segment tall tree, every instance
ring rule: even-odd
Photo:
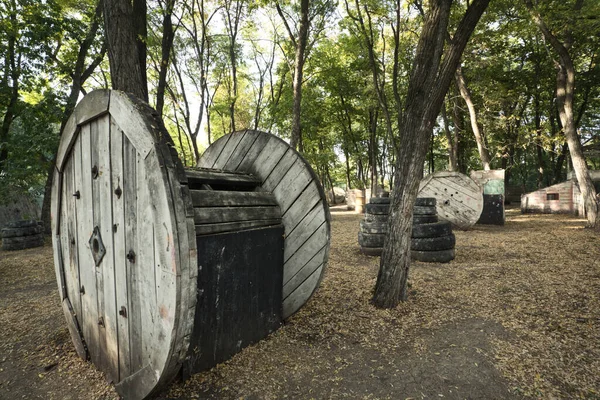
[[[467,105],[472,130],[475,138],[483,169],[486,170],[490,170],[490,157],[481,125],[478,121],[477,114],[474,103],[472,99],[471,94],[463,74],[460,64],[455,74],[456,83],[462,97]]]
[[[574,43],[570,26],[574,21],[566,21],[567,30],[565,34],[565,39],[561,42],[558,38],[550,29],[540,14],[535,8],[531,0],[524,0],[534,22],[557,54],[559,59],[556,61],[557,73],[556,81],[557,93],[556,97],[558,112],[569,149],[573,166],[585,205],[588,228],[597,226],[598,208],[598,203],[595,189],[586,164],[577,130],[574,107],[575,81],[576,70],[569,50]],[[582,9],[584,0],[577,0],[574,5],[573,12],[578,13]]]
[[[146,41],[147,34],[146,21],[147,7],[146,0],[104,0],[104,17],[112,84],[113,89],[121,90],[132,94],[148,103],[148,93],[146,69]]]
[[[389,232],[385,240],[373,301],[376,306],[386,308],[394,307],[407,298],[407,282],[410,264],[410,241],[412,229],[412,213],[420,181],[423,175],[423,166],[432,132],[448,89],[460,61],[461,56],[475,27],[488,4],[490,0],[475,0],[469,5],[448,45],[444,46],[447,35],[452,4],[452,0],[431,0],[422,28],[410,77],[407,97],[400,130],[399,149],[396,165],[393,195],[391,201],[388,228]]]

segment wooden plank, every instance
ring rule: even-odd
[[[72,195],[72,164],[71,159],[68,159],[63,170],[63,176],[61,202],[60,213],[61,213],[60,224],[60,237],[61,253],[63,269],[63,276],[67,298],[71,298],[77,290],[78,284],[77,279],[77,275],[72,273],[77,269],[73,258],[71,255],[72,251],[72,247],[69,229],[69,219],[71,218],[69,206],[69,202]]]
[[[284,319],[290,316],[295,312],[304,304],[305,304],[315,291],[320,281],[324,266],[319,266],[310,276],[283,301],[282,306],[282,316]]]
[[[289,234],[296,226],[321,200],[316,181],[312,181],[309,185],[296,200],[286,211],[282,216],[282,220],[286,229],[286,234]]]
[[[212,168],[217,169],[224,169],[231,156],[235,153],[237,148],[239,144],[242,140],[246,133],[246,131],[239,131],[230,134],[229,139],[227,145],[223,149],[213,164]]]
[[[137,177],[138,159],[138,155],[136,149],[125,135],[123,138],[123,187],[124,214],[125,222],[124,226],[125,236],[125,247],[127,295],[128,300],[127,311],[127,315],[129,330],[129,374],[135,374],[137,370],[141,369],[144,365],[141,356],[141,332],[139,331],[141,324],[141,313],[139,305],[139,293],[137,280],[139,273],[135,264],[127,260],[127,254],[138,254],[138,229],[137,225],[138,221],[138,213],[143,211],[137,209],[138,185]],[[126,374],[121,374],[121,380],[125,379]]]
[[[298,197],[307,187],[312,180],[312,177],[303,163],[299,160],[290,167],[273,191],[275,197],[280,198],[280,206],[283,213],[295,202]]]
[[[81,307],[79,270],[78,251],[78,241],[76,220],[75,203],[77,200],[73,195],[77,189],[75,187],[75,163],[77,160],[73,155],[73,151],[70,158],[66,160],[64,171],[64,181],[63,186],[64,190],[63,199],[63,206],[64,208],[62,221],[63,227],[61,230],[61,240],[63,247],[62,251],[67,289],[67,295],[73,308],[75,315],[80,319],[82,311]]]
[[[63,312],[66,318],[67,322],[67,326],[71,337],[75,347],[76,352],[79,356],[81,358],[85,360],[87,359],[87,351],[85,346],[82,340],[82,335],[81,330],[76,318],[75,312],[68,298],[65,298],[62,303]]]
[[[117,322],[119,376],[117,381],[120,381],[130,375],[129,326],[128,311],[129,307],[128,303],[127,274],[128,262],[126,258],[125,207],[124,181],[123,176],[124,172],[123,161],[123,133],[111,117],[111,181],[113,192],[119,189],[121,193],[120,197],[116,194],[112,195],[113,225],[112,243],[113,249],[113,261],[115,268],[115,290],[116,306],[118,315]]]
[[[90,124],[82,126],[81,135],[81,169],[82,185],[80,189],[80,198],[76,208],[78,225],[77,235],[80,239],[79,243],[79,255],[81,290],[84,292],[81,297],[82,301],[82,319],[81,324],[83,333],[88,349],[90,358],[95,365],[99,359],[99,341],[98,308],[96,290],[96,269],[89,243],[86,239],[91,237],[94,229],[92,193],[92,179],[91,170],[92,166]]]
[[[278,204],[273,195],[268,192],[252,192],[230,191],[193,190],[190,190],[192,201],[194,207],[214,207],[237,206],[274,206]]]
[[[327,248],[322,248],[319,252],[315,254],[311,260],[306,264],[294,275],[283,285],[282,294],[284,300],[297,288],[310,276],[319,268],[323,265],[326,249]]]
[[[136,224],[137,234],[137,244],[135,254],[135,261],[130,264],[135,271],[135,302],[132,307],[139,310],[139,319],[134,326],[136,335],[132,334],[132,352],[136,361],[132,366],[133,370],[141,369],[147,360],[151,359],[160,339],[154,336],[157,327],[160,323],[156,321],[157,299],[157,273],[159,273],[156,263],[156,243],[157,227],[154,222],[154,213],[152,209],[152,202],[163,195],[157,193],[153,195],[150,188],[152,184],[153,175],[160,175],[160,170],[154,152],[145,160],[138,156],[136,169],[137,179],[137,220]],[[169,344],[163,344],[168,350]],[[162,203],[159,199],[157,206]],[[148,182],[142,185],[141,182]]]
[[[243,137],[240,141],[236,149],[232,154],[227,162],[222,169],[235,171],[238,167],[254,143],[259,136],[253,131],[245,131],[245,135]]]
[[[82,247],[80,241],[83,240],[79,235],[78,228],[79,224],[77,208],[80,207],[81,197],[78,198],[74,196],[71,196],[73,206],[72,215],[74,225],[71,227],[74,240],[74,255],[76,259],[78,281],[77,285],[77,301],[71,299],[71,303],[73,307],[80,326],[83,311],[82,306],[82,302],[80,290],[81,284],[81,270],[81,263],[79,259],[79,254]],[[79,191],[81,196],[81,189],[83,182],[81,166],[82,164],[81,141],[81,137],[78,136],[72,150],[73,166],[73,193]]]
[[[209,224],[195,225],[195,229],[196,235],[204,235],[228,232],[238,231],[261,227],[280,225],[282,220],[278,219],[266,219],[264,220],[259,220],[236,222],[225,223]]]
[[[262,186],[265,190],[273,192],[277,186],[282,180],[285,175],[292,167],[295,163],[299,162],[298,154],[288,149],[277,164],[272,170],[268,177],[264,180]]]
[[[84,168],[83,173],[91,173],[92,179],[92,198],[93,224],[94,228],[102,229],[103,221],[102,210],[103,212],[101,193],[101,182],[103,177],[100,173],[101,164],[100,163],[100,145],[105,141],[103,139],[107,132],[103,129],[104,127],[100,120],[95,120],[90,122],[91,154],[91,167],[88,172]],[[95,361],[96,367],[110,376],[111,364],[107,344],[106,321],[103,268],[105,259],[100,265],[95,265],[96,287],[96,295],[98,315],[97,323],[99,327],[97,363]],[[94,167],[98,172],[94,173]]]
[[[303,267],[311,260],[314,255],[322,250],[328,243],[328,237],[329,233],[327,224],[324,223],[314,232],[306,242],[304,242],[292,256],[288,258],[284,265],[284,271],[283,282],[286,283]]]
[[[235,169],[235,170],[243,172],[249,172],[254,165],[256,164],[256,160],[263,150],[268,142],[271,140],[271,135],[263,132],[249,131],[247,134],[248,137],[252,136],[256,137],[256,138],[252,145],[244,156],[240,163]]]
[[[69,118],[61,135],[61,139],[57,153],[56,164],[59,170],[62,171],[63,164],[74,143],[79,131],[78,126],[83,124],[90,120],[98,117],[108,112],[110,93],[108,90],[95,90],[85,96],[76,107],[73,113]]]
[[[203,184],[214,185],[230,185],[247,186],[252,188],[260,185],[262,181],[257,177],[248,174],[204,169],[186,169],[186,175],[188,179],[188,184],[192,189],[196,186]]]
[[[273,136],[269,136],[269,140],[264,146],[259,154],[254,161],[248,168],[248,172],[254,175],[263,182],[267,179],[273,170],[277,165],[289,148],[277,138]],[[270,191],[269,189],[265,188],[266,190]]]
[[[116,123],[127,135],[128,139],[137,150],[143,160],[153,148],[153,142],[149,138],[147,134],[150,121],[146,120],[141,113],[132,102],[126,93],[114,90],[110,91],[110,99],[109,112]]]
[[[219,157],[224,148],[227,144],[230,138],[230,135],[225,135],[212,144],[208,149],[207,148],[198,161],[197,167],[204,168],[213,168],[214,163]]]
[[[98,204],[93,209],[98,210],[99,230],[105,244],[105,254],[97,271],[103,277],[97,281],[103,283],[102,289],[103,311],[105,340],[106,374],[109,381],[118,382],[119,378],[119,358],[117,326],[118,322],[116,299],[114,248],[111,244],[113,236],[113,215],[112,202],[113,192],[111,178],[111,146],[110,117],[106,115],[97,119],[98,133],[97,143],[98,151],[98,174],[97,183],[98,191],[94,197],[98,199]]]
[[[290,233],[286,233],[285,250],[285,255],[284,260],[287,261],[312,235],[322,224],[326,222],[326,219],[322,208],[316,205],[296,226]]]
[[[194,209],[195,213],[194,221],[196,225],[205,224],[232,222],[255,220],[274,219],[279,219],[281,214],[278,206],[265,206],[263,207],[210,207],[196,208]]]
[[[147,364],[115,385],[115,389],[122,398],[132,400],[144,399],[148,393],[149,388],[154,388],[158,383],[158,378],[155,369],[151,364]]]

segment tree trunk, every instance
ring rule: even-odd
[[[468,107],[471,125],[477,144],[478,150],[482,164],[483,170],[490,170],[490,158],[483,134],[477,119],[477,115],[473,101],[462,72],[461,66],[459,65],[456,71],[456,82],[459,89],[460,93]]]
[[[423,167],[430,137],[445,96],[468,40],[490,0],[474,0],[468,7],[451,43],[444,49],[452,0],[431,0],[429,12],[424,21],[410,77],[405,111],[403,117],[390,211],[388,226],[388,234],[385,240],[373,301],[377,307],[392,308],[407,297],[407,282],[410,264],[410,241],[412,229],[412,211],[423,174]]]
[[[11,2],[11,10],[10,17],[12,29],[9,30],[7,40],[8,44],[7,48],[8,52],[4,67],[4,81],[7,87],[6,88],[9,93],[9,98],[0,127],[0,174],[5,170],[9,154],[7,145],[11,125],[17,114],[17,109],[19,97],[19,83],[21,71],[20,54],[17,56],[17,28],[18,30],[16,2]],[[12,87],[8,85],[12,81]]]
[[[450,130],[449,123],[447,116],[446,108],[446,104],[444,104],[441,110],[448,147],[449,153],[449,158],[448,171],[458,171],[458,132],[456,132],[456,127],[454,133]]]
[[[170,57],[174,38],[174,32],[171,18],[172,16],[175,0],[168,0],[165,5],[163,17],[163,33],[161,45],[161,60],[159,72],[159,78],[157,87],[156,104],[156,110],[162,119],[164,104],[165,90]]]
[[[557,106],[560,119],[569,149],[573,166],[585,205],[586,214],[588,227],[596,228],[596,221],[598,214],[598,204],[596,196],[596,192],[585,161],[575,121],[573,104],[575,85],[575,68],[568,50],[570,43],[563,44],[552,34],[539,14],[534,9],[531,0],[525,0],[525,4],[529,10],[533,20],[559,56],[557,79]],[[576,3],[576,9],[581,8],[582,2],[581,0]]]
[[[305,53],[308,40],[309,16],[309,0],[301,0],[300,5],[300,23],[298,33],[298,38],[296,42],[295,63],[293,86],[293,99],[292,122],[292,132],[290,144],[292,148],[303,151],[301,124],[301,106],[302,94],[303,72],[305,61]]]
[[[145,1],[136,0],[133,7],[130,0],[104,0],[104,14],[105,26],[111,75],[111,82],[113,89],[121,90],[130,93],[147,102],[148,96],[145,55],[146,57],[145,28],[146,15],[145,10]],[[134,16],[134,7],[137,11]]]

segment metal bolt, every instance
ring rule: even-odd
[[[135,263],[136,256],[134,251],[132,250],[130,250],[126,256],[126,257],[131,263]]]
[[[72,195],[78,199],[80,199],[80,191],[78,190]]]
[[[125,306],[122,306],[119,312],[119,316],[120,315],[125,318],[127,318],[127,312]]]

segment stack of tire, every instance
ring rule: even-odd
[[[380,256],[383,248],[385,237],[387,233],[387,225],[390,203],[390,197],[375,197],[370,199],[369,203],[365,205],[365,211],[364,218],[360,223],[360,227],[358,235],[358,242],[361,247],[363,254],[374,256]]]
[[[21,250],[30,248],[43,246],[44,242],[43,228],[41,224],[36,221],[25,220],[21,221],[18,221],[7,224],[6,227],[0,230],[0,236],[2,239],[2,250]]]
[[[418,261],[436,263],[447,263],[455,258],[455,236],[452,232],[451,222],[447,221],[438,221],[436,209],[436,198],[417,198],[413,211],[413,225],[411,241],[411,258]]]
[[[436,210],[436,198],[417,198],[413,211],[413,226],[411,242],[411,259],[426,262],[444,263],[453,260],[455,256],[455,239],[450,222],[446,221],[439,222]],[[364,220],[360,221],[360,227],[358,235],[358,241],[364,255],[380,256],[382,252],[387,229],[387,222],[389,213],[390,197],[371,198],[370,203],[365,206],[365,215]]]

